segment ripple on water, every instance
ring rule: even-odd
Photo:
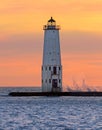
[[[54,98],[48,97],[28,97],[30,98],[22,97],[18,97],[12,98],[2,97],[0,100],[0,130],[48,130],[102,130],[102,100],[101,96],[100,98],[95,97],[93,98],[85,97],[87,98],[77,97],[78,98],[72,97],[52,97]]]

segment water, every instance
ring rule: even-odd
[[[33,91],[36,89],[32,88],[14,88],[16,89],[9,88],[3,89],[5,88],[1,88],[0,91],[0,130],[102,130],[102,97],[13,97],[7,96],[8,92],[15,91],[23,91],[21,90],[28,91]]]

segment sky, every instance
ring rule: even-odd
[[[95,85],[97,90],[102,90],[102,0],[62,0],[37,0],[39,1],[31,0],[4,0],[0,2],[0,86],[41,86],[41,71],[43,47],[44,36],[43,25],[46,25],[51,16],[56,20],[57,25],[61,26],[60,34],[61,54],[63,70],[63,86],[72,85],[74,80],[79,84],[81,84],[82,80],[85,79],[87,84],[91,87]]]

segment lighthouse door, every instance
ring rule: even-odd
[[[52,82],[52,88],[57,88],[58,86],[57,79],[53,79]]]

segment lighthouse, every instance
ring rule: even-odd
[[[42,71],[42,92],[61,92],[62,90],[62,71],[61,58],[60,45],[60,41],[59,34],[60,26],[55,24],[57,23],[56,22],[51,16],[50,21],[49,19],[46,26],[45,24],[43,28],[44,32],[44,41],[43,54]]]

